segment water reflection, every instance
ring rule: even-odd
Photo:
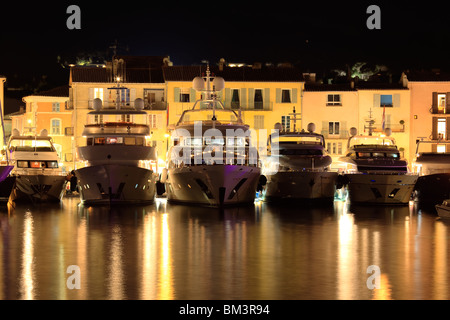
[[[434,211],[426,211],[412,203],[408,206],[386,207],[351,206],[347,201],[337,201],[331,206],[292,206],[272,205],[260,202],[250,207],[221,210],[191,206],[172,205],[161,199],[151,206],[105,207],[81,207],[75,198],[68,198],[59,206],[31,207],[0,208],[0,299],[142,299],[146,300],[199,299],[399,299],[449,299],[449,222],[439,219]],[[66,281],[70,275],[66,270],[71,265],[80,266],[80,290],[67,288]],[[373,265],[380,267],[380,288],[371,290],[367,287],[368,267]]]
[[[34,246],[33,235],[34,231],[33,226],[33,219],[31,211],[26,211],[24,219],[23,236],[23,246],[21,275],[20,286],[19,293],[20,291],[20,299],[29,300],[34,299]]]

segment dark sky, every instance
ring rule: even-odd
[[[170,55],[174,64],[199,64],[205,59],[215,64],[222,57],[231,62],[277,62],[289,61],[311,71],[321,72],[328,68],[341,67],[359,61],[368,61],[387,65],[394,69],[417,67],[432,67],[446,69],[450,68],[450,26],[449,11],[442,1],[410,2],[389,1],[376,2],[362,1],[335,1],[331,3],[320,1],[249,1],[245,0],[215,1],[133,1],[92,1],[24,2],[14,1],[1,4],[0,53],[0,74],[7,76],[9,83],[37,80],[45,74],[47,83],[54,86],[67,83],[69,74],[59,64],[74,62],[76,56],[94,55],[109,58],[112,52],[109,48],[115,41],[119,41],[119,53],[134,55]],[[81,30],[67,30],[66,21],[70,15],[65,12],[70,4],[77,4],[81,9]],[[365,12],[370,4],[377,4],[381,10],[381,30],[369,30],[366,26],[366,21],[370,15]]]

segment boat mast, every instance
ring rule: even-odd
[[[215,113],[216,103],[216,99],[215,88],[213,87],[212,91],[211,88],[211,75],[209,67],[209,65],[208,63],[206,74],[206,82],[207,96],[207,100],[211,100],[212,97],[213,113],[213,118],[212,116],[213,125],[213,130],[215,127],[216,121],[217,119]]]
[[[368,124],[368,126],[364,126],[364,130],[366,129],[370,130],[369,131],[368,135],[372,137],[373,131],[375,128],[373,126],[375,122],[372,118],[372,111],[370,107],[369,114],[369,120],[366,120],[366,121]]]
[[[295,134],[296,130],[296,121],[298,121],[302,119],[298,118],[297,117],[298,114],[296,113],[295,106],[293,108],[293,113],[289,113],[289,116],[292,116],[291,120],[294,122],[294,127],[293,131]]]

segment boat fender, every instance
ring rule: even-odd
[[[167,180],[167,168],[163,168],[159,181],[162,183],[165,183]]]
[[[337,189],[341,189],[344,185],[345,186],[349,184],[349,178],[345,175],[339,174],[337,179],[336,186]]]

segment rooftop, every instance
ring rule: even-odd
[[[258,68],[250,67],[230,67],[224,66],[222,69],[217,66],[210,66],[210,70],[213,75],[223,77],[225,81],[232,82],[300,82],[304,81],[302,73],[299,69],[292,67],[268,67],[262,66]],[[195,77],[202,76],[206,73],[207,66],[203,65],[197,66],[172,66],[163,68],[163,73],[165,81],[192,81]]]

